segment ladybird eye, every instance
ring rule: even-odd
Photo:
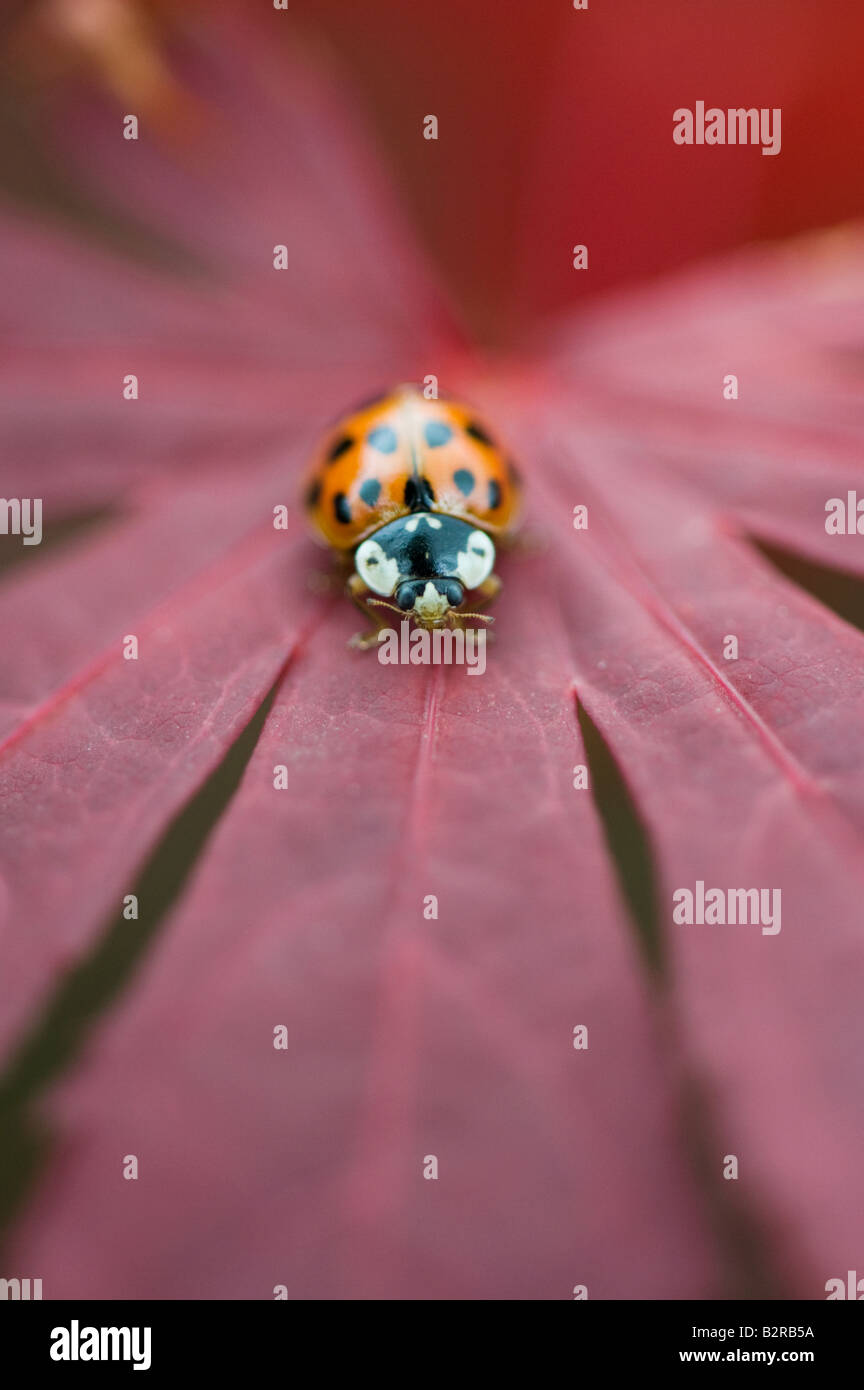
[[[466,549],[458,553],[457,575],[467,588],[472,589],[476,588],[486,580],[492,571],[495,559],[495,549],[491,538],[483,532],[476,530],[471,533],[468,539]]]
[[[370,537],[358,547],[355,557],[355,569],[369,589],[382,596],[391,596],[399,580],[399,573],[397,561],[388,557],[379,543]]]

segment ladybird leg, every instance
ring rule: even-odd
[[[385,615],[386,610],[380,608],[376,609],[370,606],[370,597],[366,586],[360,575],[355,572],[351,574],[347,584],[347,592],[355,604],[374,625],[373,629],[365,633],[356,633],[349,641],[349,646],[359,650],[367,650],[377,645],[379,632],[388,625],[388,619]]]
[[[479,600],[473,605],[476,608],[483,607],[494,601],[500,592],[502,587],[502,582],[496,574],[492,573],[487,579],[480,584],[476,592],[479,596]]]
[[[502,586],[500,579],[493,573],[473,592],[477,597],[472,604],[472,611],[450,610],[446,616],[450,626],[463,630],[470,625],[469,620],[475,620],[477,624],[487,626],[494,623],[494,618],[476,611],[493,601],[500,591]],[[490,639],[495,634],[489,633]]]

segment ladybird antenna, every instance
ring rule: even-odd
[[[495,621],[494,616],[479,613],[463,612],[456,610],[454,615],[459,619],[471,619],[487,625],[492,625]]]
[[[397,606],[383,599],[378,599],[370,598],[366,601],[369,606],[376,606],[385,608],[398,613],[403,613],[404,611]]]

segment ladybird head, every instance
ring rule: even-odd
[[[441,621],[449,609],[459,607],[464,599],[464,587],[457,579],[408,579],[399,584],[394,596],[398,607],[405,612],[413,612],[420,622],[433,623]]]
[[[425,627],[446,623],[449,612],[460,609],[467,591],[478,588],[490,575],[495,562],[495,548],[489,536],[461,519],[425,511],[419,511],[392,522],[361,543],[355,554],[355,567],[366,586],[375,594],[395,600],[395,605]]]

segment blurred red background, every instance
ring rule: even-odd
[[[864,41],[864,7],[855,0],[819,5],[807,0],[618,0],[575,11],[568,0],[516,5],[441,0],[429,9],[380,0],[359,7],[344,0],[315,0],[316,22],[340,51],[375,116],[425,238],[483,324],[509,334],[536,316],[563,309],[587,295],[756,238],[776,238],[857,215],[862,212],[861,153],[864,137],[860,58]],[[778,157],[763,156],[758,148],[676,146],[672,139],[672,111],[702,99],[709,105],[782,108],[783,146]],[[440,137],[436,143],[419,140],[421,117],[429,111],[439,115]],[[577,241],[589,245],[590,271],[572,270],[570,248]],[[495,311],[507,305],[506,323]]]
[[[422,240],[444,270],[477,334],[488,343],[513,344],[537,320],[604,290],[752,240],[781,237],[861,215],[864,106],[860,99],[860,56],[864,42],[864,11],[859,0],[833,0],[828,7],[805,0],[736,0],[590,1],[588,10],[574,10],[569,0],[503,5],[487,0],[438,0],[431,8],[395,0],[316,0],[291,6],[280,17],[288,37],[300,29],[341,66],[343,83],[361,124],[371,121]],[[153,102],[164,107],[169,93],[158,85],[158,63],[142,62],[143,36],[151,26],[154,55],[171,32],[208,7],[157,0],[53,0],[7,10],[6,32],[29,26],[39,35],[16,70],[58,65],[46,32],[63,14],[68,58],[75,46],[115,89],[125,82],[141,107],[151,85]],[[672,112],[701,100],[710,105],[782,108],[782,151],[774,158],[755,147],[679,147],[672,141]],[[44,84],[23,85],[13,111],[5,111],[2,165],[6,183],[21,185],[22,105],[44,99]],[[589,272],[574,272],[570,248],[577,242],[589,247]],[[438,141],[422,138],[425,115],[439,117]],[[260,13],[262,4],[239,6]]]

